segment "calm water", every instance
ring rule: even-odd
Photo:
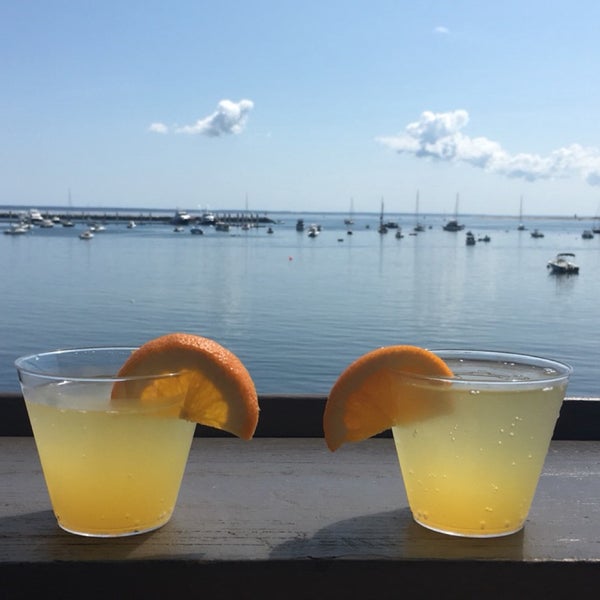
[[[600,346],[597,340],[600,287],[600,235],[584,241],[580,233],[592,223],[572,220],[539,220],[526,223],[529,228],[540,227],[546,237],[533,240],[529,231],[516,232],[516,220],[464,216],[461,221],[478,236],[489,234],[492,242],[465,246],[465,232],[445,233],[441,216],[426,216],[422,221],[432,229],[410,237],[414,217],[400,217],[405,238],[397,240],[392,229],[385,237],[377,233],[377,215],[357,215],[353,236],[347,236],[342,215],[302,215],[306,223],[319,222],[324,228],[315,240],[295,231],[296,215],[269,215],[286,222],[276,224],[272,236],[263,228],[219,234],[207,227],[204,237],[174,232],[172,226],[150,225],[127,229],[125,224],[109,224],[89,242],[77,238],[83,227],[37,229],[24,236],[0,235],[0,266],[4,277],[0,297],[0,391],[18,391],[13,361],[20,354],[81,345],[136,345],[167,332],[186,331],[212,337],[235,352],[248,367],[260,393],[327,393],[338,374],[353,359],[377,346],[403,343],[435,348],[447,347],[492,349],[539,354],[568,362],[575,368],[568,395],[597,396]],[[547,261],[560,251],[574,251],[581,270],[579,276],[551,276],[546,268]]]

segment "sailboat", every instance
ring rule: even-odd
[[[464,229],[464,224],[459,224],[458,219],[458,213],[459,195],[458,192],[456,196],[455,211],[455,218],[448,221],[443,227],[444,231],[456,232],[460,231]]]
[[[344,224],[347,225],[353,225],[354,221],[353,217],[354,211],[353,199],[351,197],[350,205],[350,209],[348,218],[344,219]]]
[[[527,229],[526,228],[522,221],[522,215],[523,201],[523,197],[521,194],[520,201],[519,224],[517,228],[518,231],[524,231]]]
[[[380,219],[380,223],[378,228],[378,232],[381,234],[386,234],[388,233],[388,229],[383,220],[384,216],[384,203],[382,198],[381,204]]]
[[[413,231],[417,233],[425,231],[425,227],[419,222],[419,191],[417,191],[416,202],[416,211],[415,209],[416,222]]]

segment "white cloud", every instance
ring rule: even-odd
[[[444,26],[436,26],[434,29],[434,33],[444,35],[449,34],[450,32],[448,28]]]
[[[150,132],[164,134],[171,132],[194,135],[205,135],[211,137],[216,137],[228,134],[240,134],[244,129],[248,118],[249,112],[253,109],[254,104],[251,100],[243,99],[236,103],[227,99],[219,101],[216,111],[206,117],[197,120],[194,124],[190,125],[177,126],[169,127],[163,123],[159,122],[152,123],[148,129]]]
[[[244,130],[249,112],[254,108],[254,103],[250,100],[244,99],[237,103],[226,99],[220,101],[218,105],[217,110],[210,115],[197,121],[192,125],[187,125],[177,128],[175,132],[195,135],[198,134],[206,135],[210,137],[217,137],[226,134],[239,134]]]
[[[396,152],[448,162],[463,163],[512,178],[520,178],[530,181],[555,178],[564,178],[576,175],[581,177],[591,185],[600,185],[600,149],[592,147],[584,147],[576,143],[556,150],[544,157],[536,154],[520,153],[512,155],[502,148],[499,143],[484,137],[470,137],[462,132],[470,120],[466,110],[455,110],[443,113],[423,112],[419,120],[406,126],[404,132],[398,135],[377,137],[377,141],[387,146]]]
[[[164,124],[159,122],[155,122],[150,125],[148,129],[151,132],[155,133],[164,134],[168,133],[168,127]]]

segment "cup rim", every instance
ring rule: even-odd
[[[535,366],[553,370],[547,372],[547,376],[531,379],[525,379],[487,380],[481,377],[458,377],[454,376],[418,374],[398,371],[401,375],[417,382],[423,382],[451,384],[455,387],[470,387],[475,386],[479,389],[500,389],[510,387],[521,388],[538,388],[546,386],[552,386],[562,382],[567,382],[573,371],[571,365],[561,361],[536,355],[496,350],[478,350],[454,348],[432,348],[428,350],[443,360],[456,359],[471,360],[476,358],[482,362],[498,362],[515,363],[530,366]]]
[[[64,348],[24,355],[15,359],[14,364],[19,374],[49,381],[60,381],[109,383],[175,377],[179,372],[167,372],[138,375],[118,376],[116,372],[112,374],[88,376],[77,374],[75,369],[71,374],[68,369],[59,372],[53,372],[46,369],[36,368],[34,361],[40,358],[54,356],[69,355],[100,352],[114,352],[133,353],[139,347],[131,346],[92,346],[88,347],[80,347]]]

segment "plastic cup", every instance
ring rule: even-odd
[[[566,364],[538,357],[498,352],[451,350],[433,351],[446,362],[455,375],[451,378],[402,375],[405,385],[414,386],[414,394],[433,408],[426,418],[394,427],[393,434],[409,503],[414,519],[423,526],[442,533],[470,537],[493,537],[506,535],[519,531],[527,518],[572,369]]]
[[[127,536],[151,531],[167,523],[174,510],[196,424],[177,418],[183,395],[176,391],[148,407],[133,399],[110,400],[114,382],[128,380],[114,376],[135,348],[88,348],[50,352],[22,357],[15,362],[53,510],[60,527],[69,532],[86,536],[105,537]],[[152,379],[176,376],[172,374],[148,377]]]

